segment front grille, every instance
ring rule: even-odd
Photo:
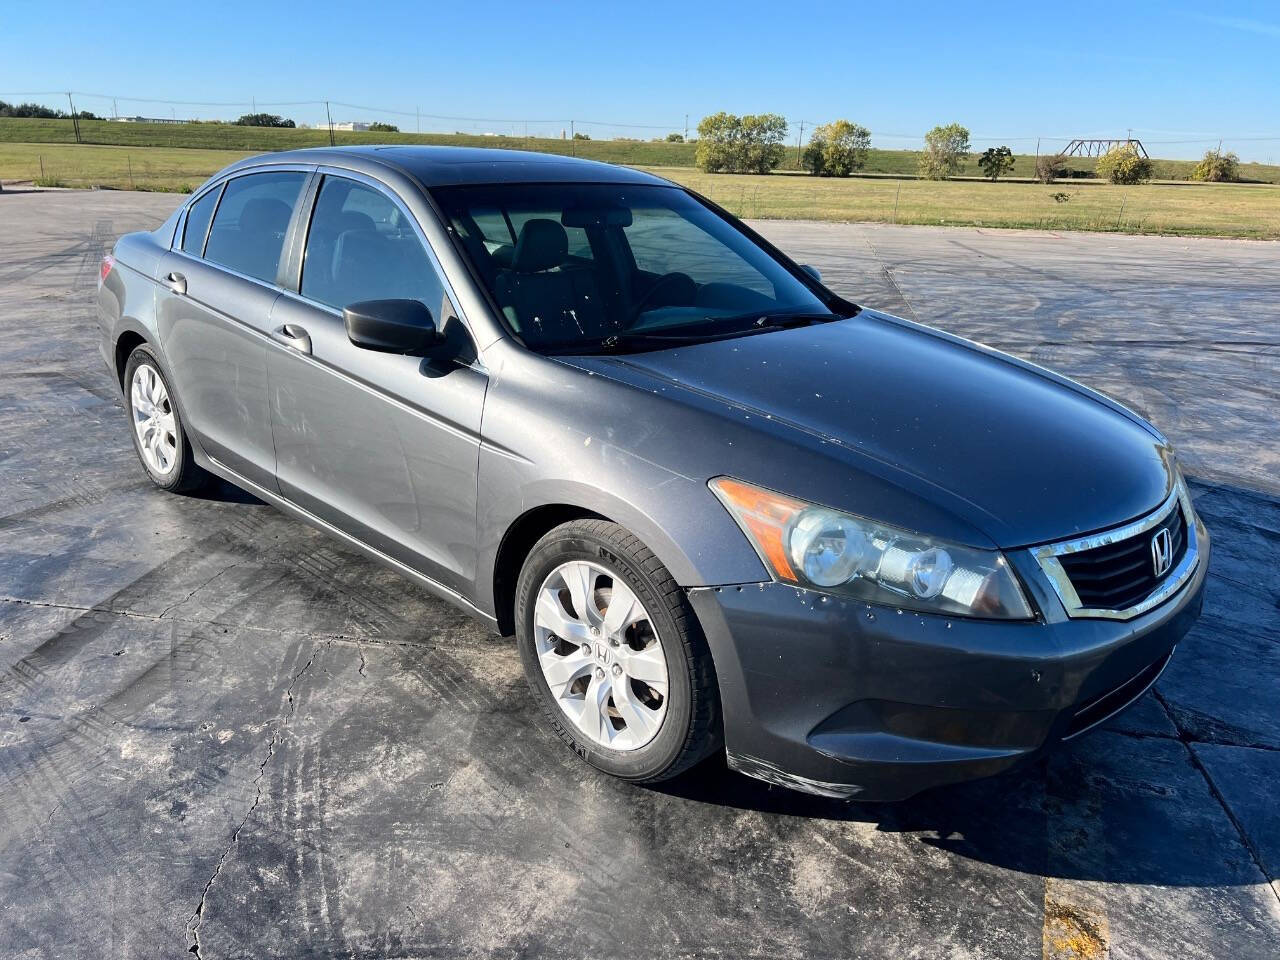
[[[1059,555],[1058,560],[1076,592],[1082,607],[1109,610],[1126,610],[1147,598],[1180,563],[1187,549],[1187,528],[1183,510],[1175,499],[1174,508],[1160,524],[1125,539],[1086,550]],[[1172,559],[1165,573],[1160,576],[1155,575],[1151,541],[1165,528],[1170,534]]]

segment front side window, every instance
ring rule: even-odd
[[[219,187],[210,190],[190,206],[187,214],[181,248],[184,252],[197,257],[202,255],[205,240],[216,203],[221,191]]]
[[[361,301],[379,299],[418,299],[435,313],[443,303],[444,285],[404,210],[381,191],[341,177],[326,176],[319,191],[307,236],[300,291],[303,296],[338,309]]]
[[[679,188],[651,185],[522,183],[438,188],[433,192],[451,226],[510,327],[531,349],[549,353],[643,350],[847,316],[849,306],[834,297],[826,299],[735,226]]]
[[[267,283],[276,283],[286,232],[307,175],[300,172],[272,172],[245,175],[228,181],[218,204],[205,249],[205,259]]]

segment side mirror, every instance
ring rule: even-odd
[[[814,266],[806,264],[800,265],[801,269],[811,276],[817,282],[821,283],[822,279],[820,271]]]
[[[344,323],[350,341],[358,347],[383,352],[402,354],[421,354],[441,339],[429,309],[421,301],[408,299],[365,300],[351,304],[343,310]]]

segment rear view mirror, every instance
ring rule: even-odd
[[[430,311],[421,301],[409,299],[366,300],[351,304],[343,310],[343,318],[348,337],[354,345],[365,349],[398,354],[421,354],[441,339]]]
[[[821,284],[822,278],[820,271],[814,266],[806,264],[801,264],[800,268],[813,278],[813,279]]]
[[[632,225],[633,219],[632,212],[629,208],[618,205],[603,205],[597,206],[578,205],[567,207],[562,213],[561,220],[562,226],[583,228],[598,227],[627,227]]]

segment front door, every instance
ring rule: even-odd
[[[276,304],[271,316],[272,340],[268,362],[277,477],[282,494],[308,511],[449,588],[467,592],[475,573],[476,486],[480,425],[487,377],[475,364],[470,339],[445,294],[442,278],[407,210],[378,186],[327,175],[320,186],[306,239],[299,297],[286,292]],[[340,309],[357,301],[392,298],[420,299],[447,335],[438,355],[414,358],[356,348],[347,336]]]

